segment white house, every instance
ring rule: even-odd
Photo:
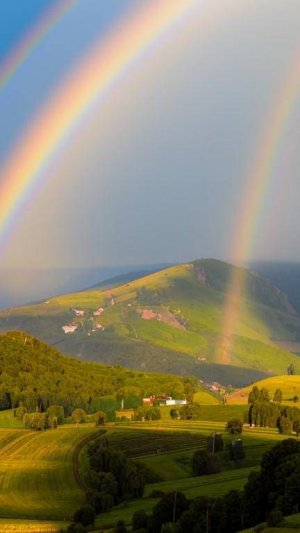
[[[76,325],[71,324],[63,326],[62,327],[62,328],[65,334],[73,333],[77,330],[78,326]]]

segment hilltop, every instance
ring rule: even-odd
[[[81,358],[146,370],[196,375],[205,381],[215,381],[236,386],[241,386],[272,374],[284,374],[290,364],[294,365],[296,373],[300,372],[300,359],[282,347],[280,343],[295,342],[300,339],[300,318],[283,292],[252,270],[245,270],[245,284],[241,296],[240,313],[234,327],[234,341],[227,365],[221,364],[216,348],[220,336],[226,291],[233,266],[213,259],[206,259],[178,265],[135,279],[119,279],[121,284],[111,282],[105,286],[49,299],[37,304],[8,310],[0,312],[0,327],[2,331],[9,329],[20,329],[28,331],[53,345],[57,345],[65,352]]]

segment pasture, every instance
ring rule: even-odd
[[[157,500],[155,494],[174,490],[183,491],[189,499],[201,495],[221,496],[230,490],[242,488],[251,470],[257,469],[263,453],[284,438],[274,429],[257,428],[244,430],[242,434],[246,457],[237,463],[230,461],[226,447],[233,437],[225,432],[225,423],[230,417],[228,413],[237,412],[237,406],[208,406],[207,414],[212,408],[219,409],[220,420],[185,421],[168,419],[152,422],[125,422],[117,424],[107,424],[105,429],[109,445],[124,452],[127,456],[144,464],[150,476],[142,499],[126,502],[97,517],[95,525],[99,528],[112,526],[121,518],[129,525],[133,514],[138,508],[150,513]],[[77,470],[80,450],[85,443],[101,435],[103,430],[97,430],[86,423],[78,428],[71,425],[62,426],[55,430],[36,432],[20,429],[0,428],[0,530],[6,532],[33,532],[50,533],[59,531],[62,526],[66,527],[75,510],[85,502],[83,487]],[[192,475],[191,462],[194,451],[200,448],[206,449],[206,439],[213,431],[222,432],[225,448],[223,452],[219,452],[222,465],[222,472],[213,475],[196,477]]]
[[[74,460],[74,455],[83,443],[98,433],[94,428],[70,428],[63,427],[58,429],[44,432],[37,432],[12,429],[0,429],[0,518],[7,518],[64,520],[72,517],[74,510],[84,502],[84,495],[77,481],[77,467]]]

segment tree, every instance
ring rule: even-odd
[[[97,412],[93,414],[93,419],[95,420],[95,424],[96,426],[103,425],[105,424],[106,416],[106,414],[102,411],[97,411]]]
[[[124,521],[123,520],[119,520],[116,524],[113,530],[114,533],[127,533],[128,531],[128,529],[127,529]]]
[[[273,397],[273,401],[276,402],[281,403],[282,399],[282,392],[278,387],[275,392]]]
[[[259,396],[259,390],[257,386],[253,386],[252,391],[250,391],[248,398],[248,403],[251,404],[257,401]]]
[[[293,424],[293,429],[296,433],[297,437],[299,436],[300,430],[300,420],[295,420]]]
[[[272,528],[274,528],[281,524],[283,521],[283,513],[278,509],[273,509],[269,514],[267,520],[267,525]]]
[[[47,408],[47,414],[51,417],[55,417],[57,418],[57,422],[60,424],[62,423],[65,417],[64,407],[61,405],[52,405]]]
[[[216,454],[207,452],[206,450],[197,450],[194,454],[192,460],[192,470],[194,475],[206,475],[216,473],[221,471],[221,466],[219,457]]]
[[[207,451],[213,453],[221,451],[224,449],[224,444],[222,436],[222,435],[223,434],[214,432],[208,438],[208,440]]]
[[[241,434],[242,432],[243,422],[236,418],[228,421],[225,427],[230,434]]]
[[[74,409],[71,416],[74,423],[79,424],[85,422],[86,414],[84,410],[85,409],[79,408]]]
[[[87,504],[75,511],[73,518],[75,522],[78,522],[84,526],[86,526],[94,523],[95,518],[96,514],[94,508],[90,505]]]
[[[246,458],[245,457],[245,452],[243,446],[242,440],[240,439],[236,439],[231,442],[229,446],[230,458],[235,461]]]
[[[133,515],[132,520],[132,529],[133,531],[138,530],[143,528],[147,529],[147,521],[148,519],[146,513],[142,508],[141,510],[137,510]]]
[[[284,415],[282,415],[278,423],[279,431],[280,433],[288,435],[291,434],[293,425],[291,419],[288,417]]]
[[[164,495],[159,501],[153,508],[153,531],[160,531],[163,523],[170,522],[176,522],[181,515],[183,511],[188,508],[188,503],[184,494],[178,491],[174,491]]]
[[[174,421],[174,419],[178,419],[180,418],[179,411],[180,410],[172,408],[170,411],[170,416]]]

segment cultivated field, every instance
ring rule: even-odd
[[[245,429],[242,434],[246,457],[236,463],[230,460],[226,446],[234,438],[225,432],[225,422],[238,412],[239,406],[216,405],[206,407],[207,415],[220,420],[189,421],[166,419],[154,422],[139,422],[108,424],[105,428],[109,445],[144,464],[153,479],[147,482],[143,499],[126,502],[97,517],[96,528],[111,527],[121,518],[129,525],[133,514],[137,509],[143,509],[150,514],[157,500],[156,494],[176,490],[184,492],[188,498],[193,498],[199,495],[221,496],[233,489],[242,489],[251,470],[258,469],[262,454],[284,438],[274,429],[259,428]],[[83,487],[77,471],[79,452],[85,442],[98,436],[100,432],[86,424],[77,428],[71,425],[59,427],[58,429],[40,432],[9,428],[0,430],[0,530],[8,533],[31,532],[52,533],[66,527],[75,510],[85,502]],[[219,474],[196,477],[192,475],[191,461],[194,451],[200,448],[206,448],[206,439],[213,431],[222,432],[225,448],[220,454],[222,470]]]
[[[74,455],[83,443],[96,434],[96,430],[92,428],[70,428],[65,427],[45,432],[37,432],[13,429],[0,429],[0,518],[26,518],[58,520],[70,519],[75,509],[84,502],[84,495],[76,479],[77,470]]]

